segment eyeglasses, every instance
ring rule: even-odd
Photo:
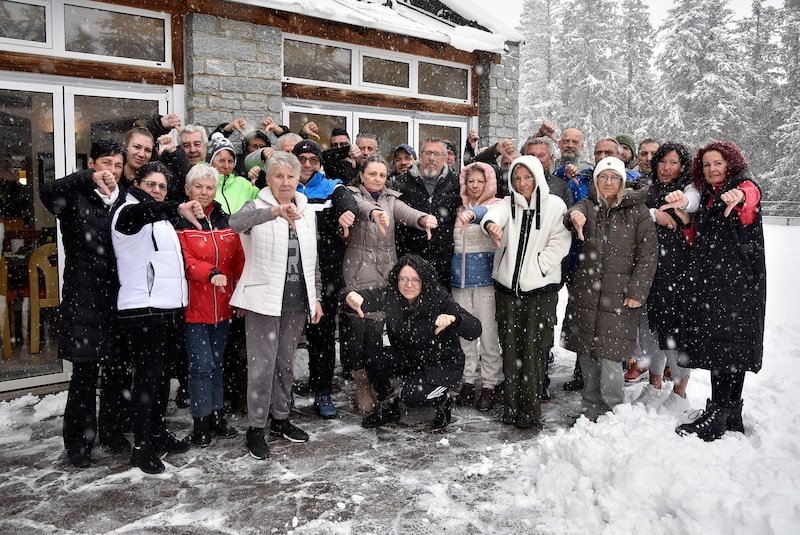
[[[369,153],[373,153],[377,152],[378,148],[377,147],[369,146],[359,146],[359,149],[363,152]]]
[[[349,147],[350,143],[346,141],[341,141],[343,142],[331,142],[330,144],[332,148],[338,148]]]
[[[599,182],[609,183],[607,182],[615,183],[619,183],[622,179],[619,175],[615,174],[602,174],[597,177]]]
[[[259,149],[265,148],[268,146],[265,144],[251,143],[253,144],[248,144],[248,148],[252,151],[255,151]]]
[[[317,165],[320,164],[320,159],[316,157],[309,157],[301,156],[297,158],[301,164],[309,163],[313,165]]]
[[[429,157],[440,158],[446,156],[446,154],[442,152],[434,151],[426,150],[428,151],[422,151],[421,154],[424,157]]]
[[[167,184],[158,182],[151,180],[145,180],[140,182],[149,188],[154,189],[156,188],[161,190],[162,191],[167,191],[168,187]]]
[[[421,279],[416,277],[411,278],[403,276],[398,278],[398,283],[406,285],[410,284],[413,286],[417,286],[421,285]]]

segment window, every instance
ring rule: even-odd
[[[39,54],[69,58],[88,59],[151,67],[168,67],[171,63],[171,23],[169,14],[79,0],[72,0],[67,3],[63,0],[0,0],[0,49],[16,52]]]
[[[337,43],[307,37],[291,36],[283,39],[283,81],[288,82],[322,86],[348,88],[390,95],[419,97],[432,100],[443,100],[460,103],[469,103],[471,98],[471,66],[419,58],[410,54],[394,53],[342,43]]]

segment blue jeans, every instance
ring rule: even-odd
[[[188,356],[189,374],[188,390],[191,403],[191,409],[193,417],[204,417],[210,415],[213,411],[223,409],[223,358],[230,325],[230,321],[224,321],[217,325],[196,323],[186,323],[185,328],[185,339]]]

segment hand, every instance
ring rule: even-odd
[[[347,294],[345,299],[345,303],[358,313],[360,318],[364,318],[365,316],[361,308],[364,300],[362,296],[358,292],[352,291]]]
[[[350,227],[354,224],[355,220],[355,214],[350,211],[346,211],[340,216],[338,221],[339,225],[343,230],[342,237],[347,239],[349,236],[349,231]]]
[[[219,273],[210,278],[210,283],[216,287],[220,287],[224,294],[225,288],[227,285],[227,276],[223,274]]]
[[[638,308],[642,306],[642,303],[636,300],[629,298],[625,298],[623,304],[623,306],[633,309]]]
[[[470,129],[468,135],[467,140],[470,145],[473,149],[474,150],[476,146],[479,139],[479,137],[475,129]]]
[[[555,143],[559,142],[555,135],[556,124],[552,121],[546,119],[540,126],[538,132],[541,138],[545,136],[551,138]]]
[[[178,208],[179,214],[193,224],[197,230],[202,230],[202,227],[198,220],[205,218],[205,215],[202,207],[198,201],[193,200],[183,203],[181,203]]]
[[[113,191],[116,187],[116,180],[112,172],[107,170],[95,172],[92,176],[92,179],[97,186],[97,188],[101,193],[107,197],[110,197]]]
[[[430,241],[432,237],[431,229],[438,228],[438,221],[436,217],[432,215],[427,215],[420,218],[419,222],[420,226],[424,228],[426,232],[427,240]]]
[[[265,132],[273,131],[277,135],[281,135],[283,131],[280,126],[276,123],[274,121],[271,117],[267,117],[261,123],[263,128]]]
[[[301,132],[306,134],[309,137],[311,137],[319,141],[320,137],[318,133],[319,129],[317,125],[314,121],[310,121],[305,124],[302,129]]]
[[[390,223],[390,218],[388,213],[384,211],[380,210],[373,210],[370,215],[372,220],[377,224],[382,236],[386,237],[387,229]]]
[[[675,220],[668,213],[664,212],[663,208],[655,211],[654,216],[655,214],[656,224],[666,227],[671,230],[675,229]]]
[[[320,301],[316,301],[315,307],[315,311],[313,316],[311,319],[311,323],[314,324],[318,324],[324,314],[323,313]]]
[[[296,207],[293,203],[289,203],[284,205],[280,205],[280,212],[283,218],[287,220],[296,234],[297,230],[295,221],[301,218],[301,215]]]
[[[261,167],[257,166],[253,166],[248,172],[248,178],[250,182],[254,185],[257,180],[261,170]]]
[[[355,165],[356,161],[361,155],[361,151],[359,147],[355,144],[351,144],[349,148],[348,157],[350,158],[354,165]]]
[[[476,218],[475,213],[470,210],[464,210],[458,215],[460,222],[461,220],[462,225],[467,225]]]
[[[231,133],[235,130],[239,131],[240,134],[244,134],[245,129],[247,128],[247,124],[244,118],[237,118],[227,124],[224,128],[225,131]]]
[[[502,155],[511,156],[515,154],[516,150],[513,143],[510,139],[505,139],[497,143],[496,151]]]
[[[578,167],[573,164],[567,164],[565,168],[565,176],[570,180],[577,185],[579,185],[579,182],[577,178],[579,171]]]
[[[159,154],[163,152],[172,153],[177,150],[177,144],[175,138],[170,134],[161,135],[157,140],[159,147]]]
[[[737,188],[724,193],[719,197],[727,204],[726,208],[724,212],[724,216],[728,217],[735,207],[740,203],[744,202],[745,196],[745,192]]]
[[[500,241],[504,232],[501,226],[493,222],[491,222],[486,225],[486,230],[489,236],[492,237],[497,247],[499,248],[502,246]]]
[[[446,314],[440,314],[435,321],[436,328],[433,334],[437,335],[443,330],[455,322],[457,316]]]
[[[181,126],[181,120],[177,114],[172,113],[162,116],[160,121],[163,128],[168,129],[179,129]]]
[[[586,216],[581,212],[577,210],[573,210],[570,214],[570,219],[576,231],[579,240],[584,241],[583,228],[586,222]]]
[[[667,204],[661,206],[661,210],[666,210],[670,208],[685,209],[688,205],[688,200],[685,195],[683,191],[679,190],[668,193],[665,198]]]

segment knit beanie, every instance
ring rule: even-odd
[[[210,164],[218,153],[223,150],[227,150],[231,152],[235,165],[236,159],[236,153],[232,144],[221,132],[215,132],[211,137],[208,143],[207,150],[206,161]]]
[[[629,135],[625,134],[621,134],[616,136],[616,140],[620,145],[624,145],[630,148],[632,154],[637,154],[636,143],[633,137]]]
[[[611,170],[620,176],[624,181],[626,177],[626,170],[624,162],[618,158],[614,157],[606,157],[596,164],[593,175],[593,177],[596,181],[598,175],[605,170]]]
[[[322,152],[320,146],[315,142],[311,140],[302,140],[295,145],[293,151],[292,151],[295,156],[298,156],[305,153],[311,153],[315,155],[322,162]]]

